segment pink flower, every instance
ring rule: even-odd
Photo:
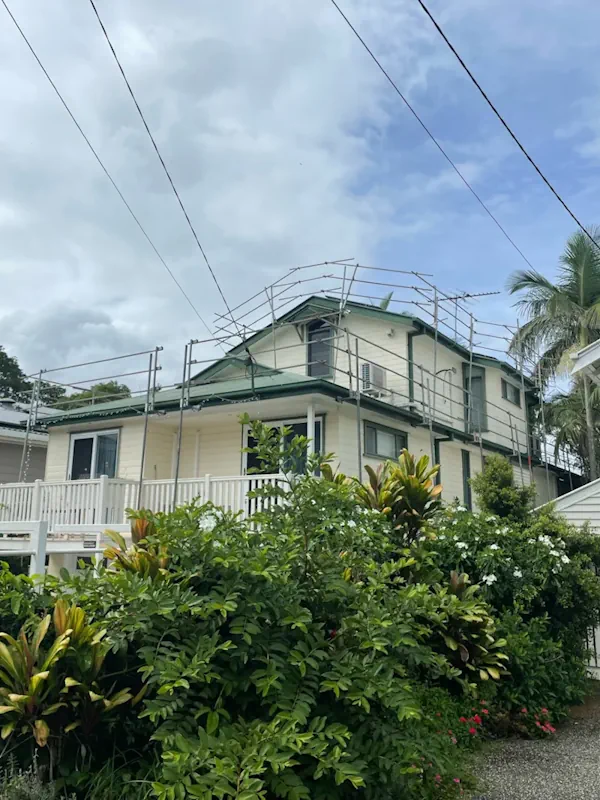
[[[489,713],[488,709],[482,709],[482,713],[485,715],[488,715]]]
[[[461,783],[459,782],[461,782],[459,778],[455,777],[453,780],[454,783],[459,784]]]
[[[472,719],[473,722],[477,725],[483,724],[482,723],[482,718],[477,714],[475,714]]]
[[[442,775],[437,774],[434,779],[437,782],[435,783],[440,783],[442,779],[441,776]]]
[[[467,719],[463,716],[462,715],[459,719],[459,722],[464,723],[468,722],[467,721]]]
[[[541,711],[542,714],[548,714],[548,709],[546,708],[542,708]]]
[[[469,734],[474,735],[477,733],[476,728],[472,727],[470,728],[469,729]]]
[[[525,707],[524,706],[521,710],[522,715],[523,714],[527,714],[528,712],[527,708]]]
[[[455,745],[457,744],[457,740],[456,737],[452,737],[451,740],[452,744]]]

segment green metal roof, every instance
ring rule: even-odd
[[[339,389],[334,384],[318,379],[287,372],[270,371],[270,374],[256,375],[253,382],[251,378],[237,378],[216,383],[205,383],[191,386],[189,391],[190,405],[202,405],[277,394],[311,390],[318,387],[323,388],[322,384],[328,384],[334,392]],[[145,396],[134,398],[127,398],[70,409],[43,422],[48,426],[63,425],[81,421],[88,421],[110,417],[124,417],[144,414]],[[180,388],[156,391],[154,406],[155,410],[173,410],[179,408],[181,393]]]

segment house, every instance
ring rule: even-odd
[[[33,481],[44,477],[48,434],[41,429],[31,430],[27,436],[26,427],[29,412],[11,398],[0,398],[0,483],[9,483],[19,481],[22,476],[27,480]],[[24,457],[24,444],[27,437],[27,444]],[[24,474],[20,475],[22,465]]]
[[[125,508],[146,507],[160,512],[196,497],[249,514],[259,501],[247,498],[248,489],[283,480],[279,475],[254,474],[256,458],[243,450],[251,443],[247,427],[239,423],[242,414],[309,436],[309,449],[335,454],[335,467],[349,475],[363,474],[365,464],[376,467],[388,459],[396,459],[405,446],[416,455],[426,454],[439,465],[444,499],[474,506],[469,479],[479,472],[487,455],[498,452],[512,459],[517,483],[534,485],[540,505],[565,492],[567,474],[555,466],[542,464],[539,439],[529,431],[530,408],[538,401],[535,385],[508,363],[473,351],[458,337],[452,339],[412,314],[395,313],[355,302],[314,295],[257,331],[199,373],[191,375],[192,358],[186,349],[185,380],[179,387],[63,411],[43,420],[49,436],[44,480],[0,487],[0,531],[38,519],[49,525],[50,567],[73,566],[74,548],[82,554],[88,546],[100,551],[99,539],[83,542],[83,536],[126,521]],[[5,546],[13,553],[15,541]]]
[[[565,474],[555,467],[543,468],[538,440],[529,433],[528,414],[537,397],[534,384],[506,362],[470,351],[466,345],[444,335],[419,318],[349,301],[341,311],[339,300],[317,296],[309,298],[229,351],[226,356],[189,379],[187,387],[156,392],[145,433],[145,398],[126,399],[73,409],[46,421],[49,437],[45,481],[78,481],[101,477],[135,483],[141,479],[150,487],[156,482],[197,481],[208,475],[229,478],[246,475],[255,462],[243,449],[248,443],[248,431],[238,423],[241,412],[276,425],[289,425],[295,433],[308,434],[315,449],[335,453],[338,468],[352,475],[366,464],[376,466],[387,458],[396,458],[403,447],[418,455],[425,453],[440,464],[445,497],[472,506],[469,478],[478,472],[487,453],[503,453],[513,460],[517,481],[535,484],[539,503],[555,498],[562,490]],[[164,506],[168,493],[160,500],[145,489],[145,498]],[[357,402],[356,375],[361,391]]]

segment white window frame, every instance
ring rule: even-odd
[[[117,449],[115,467],[115,478],[118,474],[120,447],[120,428],[113,429],[102,429],[83,432],[71,433],[70,437],[69,454],[67,469],[67,480],[72,480],[72,462],[74,451],[74,441],[89,438],[93,439],[92,447],[91,462],[90,479],[96,479],[101,476],[95,474],[96,467],[97,443],[99,435],[113,434],[117,434]]]
[[[270,427],[279,428],[297,423],[308,423],[306,415],[300,417],[272,420],[259,420]],[[242,453],[242,474],[247,476],[247,461],[248,453],[244,451],[248,446],[248,438],[251,426],[244,423],[243,430],[243,446],[244,450]],[[320,422],[321,430],[321,448],[320,452],[326,452],[324,448],[324,415],[315,415],[314,419],[315,425]]]

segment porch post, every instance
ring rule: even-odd
[[[97,523],[102,524],[108,521],[107,517],[109,484],[108,483],[109,479],[107,475],[101,475],[99,479],[98,501],[97,516]]]
[[[32,576],[38,574],[43,575],[45,572],[45,566],[48,526],[48,522],[38,520],[33,523],[30,538],[32,553],[30,557],[30,564],[29,575]]]
[[[41,518],[42,485],[42,479],[36,479],[34,484],[31,513],[31,519],[38,522]]]
[[[315,414],[314,405],[312,399],[307,408],[307,435],[308,439],[307,456],[309,457],[313,455],[315,451]]]

